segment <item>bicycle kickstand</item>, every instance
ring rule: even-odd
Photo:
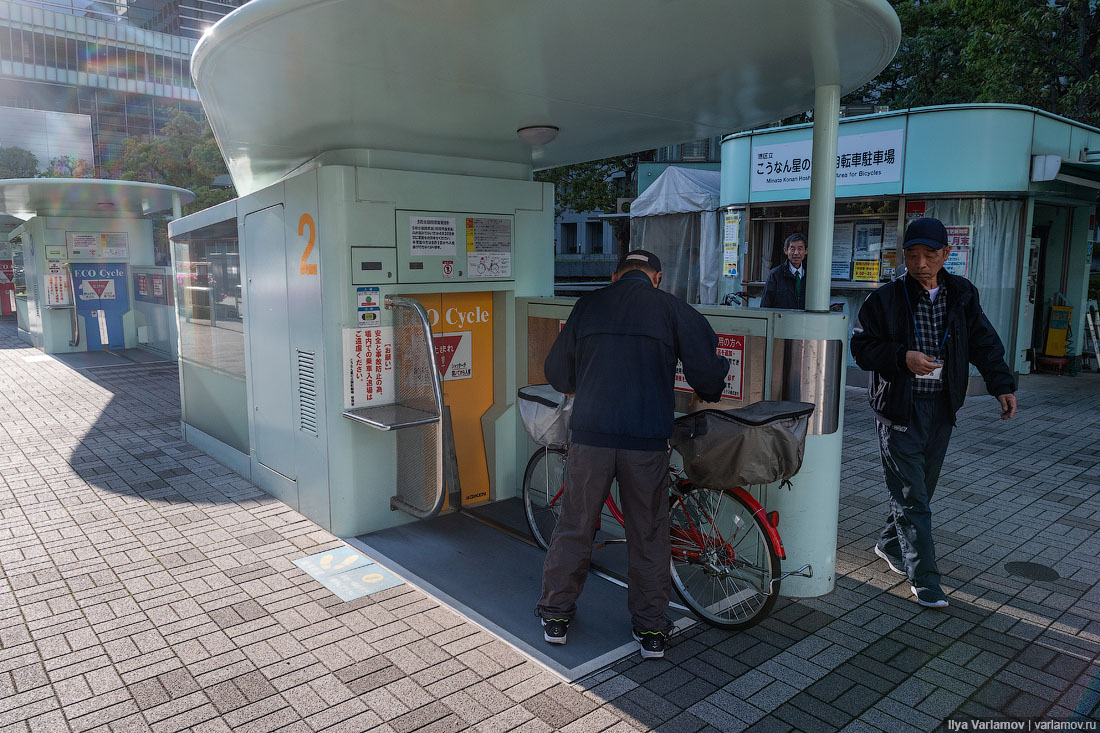
[[[774,585],[789,577],[800,577],[813,578],[813,569],[811,564],[806,564],[797,570],[783,573],[778,577],[770,581],[769,586],[769,593],[774,593]]]

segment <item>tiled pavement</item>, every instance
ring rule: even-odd
[[[952,605],[947,611],[921,610],[869,549],[885,508],[876,448],[862,391],[849,390],[837,591],[819,600],[783,603],[764,624],[738,635],[697,627],[679,636],[663,662],[625,661],[573,686],[565,683],[412,587],[400,586],[357,601],[343,603],[291,564],[294,559],[339,545],[334,537],[179,440],[176,371],[157,365],[74,371],[17,342],[11,319],[0,322],[0,730],[217,730],[540,731],[931,730],[949,715],[1095,719],[1100,712],[1100,497],[1100,377],[1037,377],[1025,381],[1018,420],[1001,424],[991,398],[972,398],[963,410],[935,505],[939,552]],[[1007,574],[1008,561],[1030,561],[1053,567],[1062,579],[1038,582]]]

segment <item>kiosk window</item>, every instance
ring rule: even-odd
[[[893,239],[896,235],[899,206],[898,199],[840,201],[835,206],[834,241],[819,248],[815,242],[809,242],[809,257],[814,258],[815,254],[832,252],[831,279],[876,281],[888,277],[885,266],[891,262]],[[805,204],[759,206],[751,208],[747,257],[747,281],[764,282],[770,270],[786,260],[782,245],[789,235],[797,232],[808,236],[809,207]]]
[[[236,219],[232,219],[191,232],[172,239],[175,293],[180,336],[180,357],[244,377],[244,349],[239,248]]]
[[[18,297],[26,297],[27,293],[25,270],[22,236],[18,236],[11,240],[11,251],[13,274],[13,281],[14,295]]]

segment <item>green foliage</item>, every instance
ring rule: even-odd
[[[1088,287],[1088,293],[1087,300],[1095,300],[1100,302],[1100,273],[1095,273],[1090,275]]]
[[[560,215],[565,209],[576,212],[597,211],[611,213],[615,212],[616,199],[620,197],[633,196],[634,182],[638,161],[638,156],[618,156],[605,159],[539,171],[534,174],[534,180],[553,183],[555,187],[555,214]]]
[[[14,146],[0,148],[0,179],[17,178],[32,178],[38,176],[38,161],[36,156],[28,150]]]
[[[844,103],[888,104],[894,109],[955,103],[994,102],[1029,105],[1091,124],[1100,124],[1100,3],[1095,0],[890,0],[902,23],[902,44],[891,64],[870,83],[845,98]]]
[[[54,157],[49,162],[46,170],[39,174],[40,177],[51,178],[91,178],[95,176],[95,170],[93,165],[83,158],[78,158],[74,155]]]
[[[125,140],[122,158],[116,170],[111,171],[112,177],[175,186],[191,190],[196,196],[195,202],[183,208],[185,214],[201,210],[235,197],[233,189],[213,188],[214,178],[227,172],[209,126],[196,120],[186,113],[180,112],[167,123],[154,138],[133,137]]]

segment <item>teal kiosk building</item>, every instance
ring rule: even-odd
[[[524,641],[535,630],[526,601],[514,632],[478,600],[517,597],[542,561],[536,554],[518,581],[496,580],[498,591],[472,590],[533,545],[516,543],[526,534],[521,498],[524,469],[535,447],[523,430],[515,400],[518,387],[545,382],[542,361],[575,301],[553,297],[553,186],[531,180],[533,171],[750,127],[812,107],[818,109],[815,157],[830,169],[840,95],[863,84],[888,63],[900,42],[900,25],[887,0],[748,0],[731,4],[738,25],[685,23],[715,11],[712,2],[487,0],[474,3],[254,0],[219,21],[197,45],[192,62],[195,83],[240,198],[171,222],[169,229],[176,280],[183,437],[323,527],[363,547],[401,575],[431,589],[416,557],[463,563],[437,580],[437,595],[540,659],[547,645]],[[751,487],[771,517],[778,517],[791,571],[812,563],[813,577],[788,577],[783,594],[818,597],[834,587],[843,408],[842,363],[848,329],[846,315],[829,313],[824,290],[808,295],[820,312],[795,315],[701,308],[738,357],[723,407],[736,407],[767,399],[800,399],[817,405],[794,490],[772,486]],[[814,183],[814,196],[831,215],[814,220],[832,226],[832,178]],[[201,301],[181,283],[217,281],[216,301]],[[546,661],[573,680],[599,660],[577,663]],[[628,64],[633,73],[615,81],[594,70]],[[490,518],[502,530],[517,507],[519,528],[483,534]],[[447,434],[453,435],[456,476],[446,476]],[[305,28],[324,44],[302,45]],[[652,41],[668,53],[638,52]],[[551,50],[570,38],[568,55]]]
[[[1037,361],[1057,348],[1058,334],[1049,334],[1051,322],[1069,316],[1068,357],[1080,356],[1085,345],[1087,292],[1093,244],[1097,237],[1097,194],[1100,189],[1100,129],[1028,107],[993,104],[972,104],[913,109],[842,120],[839,125],[833,239],[809,241],[809,261],[828,265],[831,306],[854,317],[869,292],[894,276],[902,259],[897,245],[907,221],[924,215],[939,218],[946,224],[953,249],[947,268],[972,280],[979,290],[983,307],[1005,345],[1009,366],[1020,375],[1036,369]],[[783,261],[782,240],[793,231],[808,231],[811,127],[800,125],[729,135],[722,141],[721,204],[725,211],[745,218],[739,286],[758,295],[770,268]],[[863,375],[849,360],[849,383],[862,383]]]

